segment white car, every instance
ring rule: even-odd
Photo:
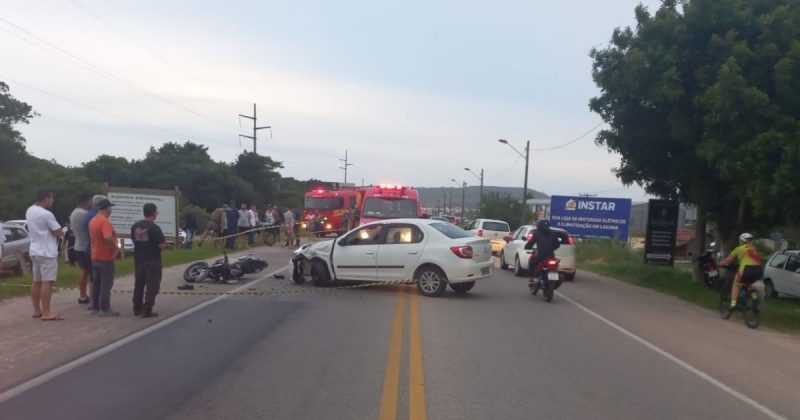
[[[484,237],[490,239],[492,246],[492,251],[495,255],[502,250],[506,243],[503,239],[508,236],[510,232],[510,227],[506,221],[490,219],[476,219],[471,222],[467,230],[480,237]]]
[[[776,298],[780,295],[784,295],[800,297],[800,251],[792,250],[775,253],[771,258],[764,269],[764,280],[765,294],[770,297]]]
[[[334,240],[326,240],[304,245],[294,251],[290,264],[293,268],[292,279],[297,283],[303,283],[309,274],[315,285],[321,286],[340,280],[379,281],[414,281],[420,293],[427,296],[442,296],[448,284],[456,292],[465,293],[472,289],[476,281],[490,278],[493,274],[493,263],[489,239],[478,238],[456,226],[446,222],[427,219],[392,219],[373,222],[359,227]]]
[[[529,225],[523,225],[514,232],[512,236],[508,237],[507,241],[500,254],[501,269],[507,269],[512,265],[514,274],[518,276],[523,276],[527,271],[528,261],[531,255],[531,250],[525,250],[524,247],[528,240],[536,231],[536,227]],[[562,274],[565,280],[570,281],[574,280],[576,272],[576,249],[572,238],[566,230],[551,227],[551,231],[556,234],[561,244],[559,248],[555,251],[556,258],[560,260],[559,265],[558,272]]]

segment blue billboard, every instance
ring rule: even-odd
[[[573,196],[551,196],[550,222],[551,226],[566,230],[573,236],[581,238],[608,238],[628,241],[631,206],[631,199]]]

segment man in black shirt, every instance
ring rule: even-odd
[[[166,241],[161,229],[155,222],[158,212],[155,204],[148,203],[143,206],[144,219],[135,223],[131,229],[131,235],[134,245],[135,281],[133,296],[133,307],[134,315],[146,318],[154,317],[159,315],[153,311],[156,295],[158,294],[162,277],[162,267],[161,252],[166,246]]]

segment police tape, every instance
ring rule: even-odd
[[[269,290],[259,291],[254,289],[243,292],[217,292],[211,291],[189,292],[159,291],[158,295],[163,296],[256,296],[269,297],[282,296],[342,290],[367,288],[385,286],[407,285],[417,283],[413,280],[387,280],[385,281],[378,281],[368,282],[352,285],[321,287],[313,287],[299,286],[293,289]],[[30,288],[31,284],[12,284],[0,283],[0,287],[19,287]],[[112,289],[112,293],[117,294],[133,294],[133,289]],[[69,287],[54,287],[53,290],[64,291],[79,291],[79,288]]]
[[[288,225],[284,224],[278,224],[274,225],[263,225],[258,227],[248,228],[241,227],[246,230],[229,235],[217,236],[208,236],[206,231],[197,241],[213,240],[214,241],[243,236],[255,232],[274,231],[277,237],[280,234],[281,230],[288,230]],[[343,229],[331,229],[327,230],[305,230],[305,232],[313,235],[318,234],[328,234],[341,231]],[[299,226],[308,225],[308,222],[297,222],[292,225],[294,227]]]

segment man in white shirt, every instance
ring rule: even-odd
[[[52,312],[50,306],[53,285],[56,280],[58,272],[58,238],[64,233],[50,209],[55,201],[53,191],[46,189],[41,189],[36,192],[36,202],[27,209],[26,216],[27,225],[30,236],[30,245],[29,254],[31,258],[33,271],[32,298],[34,312],[33,317],[46,321],[63,320],[64,318]]]

